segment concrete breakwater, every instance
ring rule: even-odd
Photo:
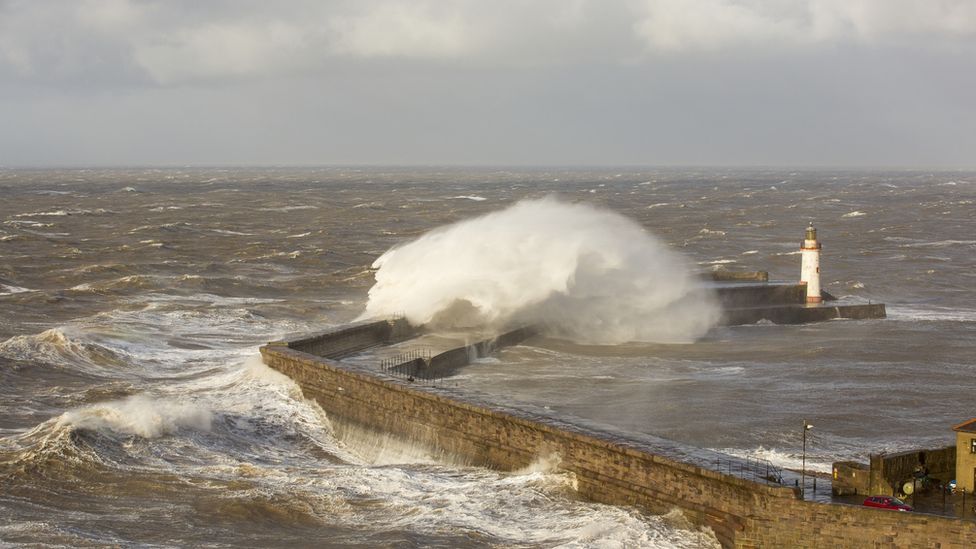
[[[894,548],[925,547],[960,548],[976,546],[976,523],[946,518],[800,500],[794,488],[743,478],[708,468],[709,459],[670,441],[644,436],[635,436],[587,426],[585,421],[557,416],[545,410],[524,406],[502,406],[489,398],[439,386],[422,386],[379,369],[340,360],[349,353],[410,337],[414,330],[402,320],[369,323],[289,342],[275,342],[260,348],[266,364],[296,380],[306,397],[315,400],[328,415],[339,437],[355,429],[389,434],[452,460],[504,470],[517,470],[542,459],[558,459],[558,468],[573,474],[582,497],[609,504],[636,505],[656,514],[678,509],[694,524],[710,527],[724,547],[881,547]],[[461,361],[462,352],[454,351],[452,360]],[[509,337],[508,343],[518,342],[518,336]],[[474,353],[465,348],[465,358]]]
[[[722,323],[728,325],[750,324],[765,320],[778,324],[795,324],[826,321],[836,319],[878,319],[886,317],[886,306],[882,303],[852,303],[838,300],[826,292],[822,292],[823,298],[822,302],[812,303],[806,302],[806,286],[802,284],[764,281],[748,282],[732,279],[722,279],[714,286],[715,294],[723,309]]]

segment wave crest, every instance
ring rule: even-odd
[[[204,406],[165,399],[153,399],[143,395],[136,395],[125,399],[94,404],[66,412],[61,417],[62,424],[78,429],[138,436],[144,438],[157,438],[184,429],[207,432],[212,428],[213,412]]]
[[[51,328],[39,334],[12,337],[0,343],[0,357],[23,362],[41,361],[58,365],[83,363],[101,368],[107,366],[120,366],[124,364],[123,358],[108,348],[92,343],[76,341],[72,339],[59,328]]]

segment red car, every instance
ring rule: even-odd
[[[897,498],[889,496],[872,496],[864,500],[863,504],[864,506],[901,511],[913,511],[914,508]]]

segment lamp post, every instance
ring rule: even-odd
[[[806,447],[807,431],[814,427],[803,419],[803,431],[802,435],[803,445],[802,457],[801,476],[801,499],[805,499],[805,459]]]

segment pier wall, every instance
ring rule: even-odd
[[[821,304],[810,306],[767,306],[725,309],[722,322],[727,325],[735,325],[750,324],[764,320],[770,321],[776,324],[796,324],[841,319],[859,320],[885,318],[886,314],[886,305],[879,303],[866,304],[837,305]]]
[[[747,307],[772,306],[779,306],[789,304],[804,304],[806,297],[806,286],[801,284],[741,284],[731,286],[719,287],[715,289],[716,297],[724,309]]]
[[[935,449],[920,449],[888,454],[872,454],[868,464],[853,462],[834,462],[833,467],[833,475],[832,490],[834,495],[877,495],[900,496],[903,491],[903,485],[916,476],[916,472],[920,470],[928,476],[943,482],[955,477],[956,446]]]
[[[902,493],[902,487],[904,483],[911,480],[918,468],[922,468],[928,475],[944,481],[948,481],[955,476],[956,449],[954,446],[937,449],[921,449],[889,454],[870,455],[871,481],[872,494],[898,495]]]
[[[672,459],[652,445],[570,423],[561,418],[526,409],[498,406],[444,387],[420,386],[385,376],[381,372],[308,353],[300,349],[318,349],[334,354],[381,337],[384,327],[359,327],[359,331],[336,333],[337,344],[309,339],[266,345],[261,350],[265,363],[296,381],[307,398],[313,399],[326,411],[341,439],[344,429],[367,429],[386,433],[457,461],[504,470],[517,470],[542,459],[558,458],[560,469],[574,474],[580,496],[599,502],[622,505],[635,505],[657,514],[678,508],[695,524],[710,526],[724,547],[749,548],[881,547],[885,548],[936,547],[951,549],[976,546],[976,523],[920,514],[900,513],[867,508],[799,501],[793,488],[765,485]],[[318,339],[330,339],[330,334],[321,334]]]
[[[389,321],[376,321],[350,325],[342,328],[317,334],[283,343],[289,347],[312,355],[335,359],[375,346],[412,336],[415,331],[404,319]]]

